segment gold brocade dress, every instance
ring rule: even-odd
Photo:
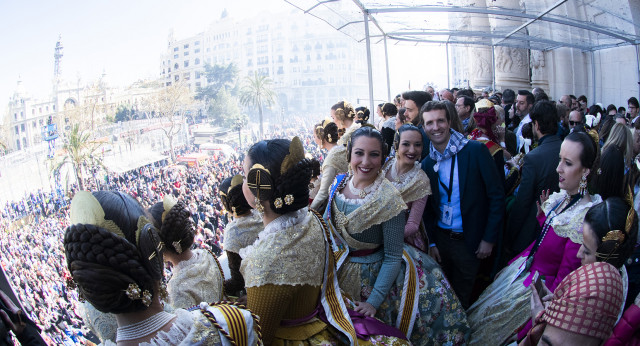
[[[247,291],[247,307],[260,317],[265,344],[280,345],[340,345],[349,344],[348,339],[330,324],[325,323],[316,317],[307,318],[316,310],[323,286],[326,255],[324,228],[307,207],[297,211],[283,215],[270,222],[260,234],[255,243],[239,251],[243,259],[241,267]],[[372,344],[401,345],[407,342],[389,337],[373,337],[367,342],[359,342],[359,344]],[[293,325],[284,323],[293,320],[301,321]]]
[[[221,269],[213,254],[203,249],[195,249],[192,256],[189,260],[183,261],[174,266],[172,270],[172,276],[167,285],[169,303],[175,308],[181,308],[186,309],[203,302],[213,302],[221,300],[223,296],[223,277]]]

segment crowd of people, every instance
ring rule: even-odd
[[[371,110],[341,101],[326,110],[331,116],[310,127],[307,118],[296,127],[274,131],[265,139],[237,150],[237,157],[215,157],[191,167],[178,166],[162,161],[119,174],[107,173],[102,181],[87,180],[85,193],[73,186],[67,194],[38,192],[4,206],[0,221],[8,232],[0,241],[3,267],[26,311],[50,344],[98,341],[143,341],[158,345],[190,336],[219,343],[220,334],[233,340],[233,333],[195,330],[207,322],[221,322],[213,307],[196,307],[198,302],[231,298],[246,304],[249,310],[229,304],[247,317],[249,334],[267,342],[287,343],[305,334],[307,343],[352,344],[362,339],[384,344],[561,344],[569,342],[623,344],[634,341],[640,289],[637,210],[640,203],[640,128],[638,99],[631,97],[626,107],[589,105],[585,96],[564,95],[554,102],[542,89],[476,93],[470,89],[435,90],[429,86],[425,91],[408,91],[376,107],[377,121],[371,122]],[[116,316],[118,333],[106,338],[96,323],[103,314]],[[117,256],[106,244],[123,245],[128,257]],[[144,335],[133,327],[142,323],[157,324]],[[98,312],[88,321],[80,300]],[[198,151],[195,147],[180,148],[178,155]],[[229,262],[220,264],[217,259],[226,250]],[[232,276],[225,279],[221,265],[229,267]],[[253,327],[258,315],[263,333]],[[169,297],[163,297],[166,276]],[[128,266],[113,264],[126,259]]]
[[[30,193],[22,200],[6,202],[1,211],[0,222],[6,233],[0,238],[1,264],[28,316],[37,324],[46,340],[51,344],[83,342],[87,338],[97,341],[84,325],[80,312],[77,293],[67,288],[68,275],[62,243],[65,230],[69,225],[69,212],[70,198],[79,188],[73,183],[67,193],[37,191]],[[225,215],[218,190],[218,185],[224,178],[241,172],[244,153],[247,147],[236,147],[237,157],[212,157],[198,166],[171,165],[165,160],[122,173],[105,173],[101,181],[86,180],[88,190],[117,190],[132,196],[146,208],[159,201],[167,194],[176,196],[189,207],[195,226],[195,247],[210,250],[218,256],[223,252],[224,228],[229,220]],[[305,127],[278,131],[268,132],[267,136],[274,138],[308,132]],[[304,137],[311,154],[319,158],[323,154],[318,150],[313,150],[311,134]],[[178,156],[198,152],[194,146],[175,149]]]

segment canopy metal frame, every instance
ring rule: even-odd
[[[640,28],[640,24],[624,17],[595,0],[587,2],[580,0],[558,0],[546,8],[533,11],[495,6],[456,6],[448,4],[415,5],[402,3],[402,0],[393,0],[378,3],[374,0],[351,0],[363,17],[343,15],[332,7],[338,4],[347,4],[350,0],[283,0],[298,9],[323,21],[344,34],[366,44],[368,69],[370,109],[374,110],[373,91],[373,80],[371,70],[371,48],[372,40],[384,43],[387,79],[387,93],[390,97],[390,87],[387,44],[438,44],[445,45],[447,52],[447,84],[450,84],[449,57],[449,45],[475,46],[491,46],[493,58],[495,47],[500,46],[545,51],[566,47],[576,49],[589,54],[592,62],[593,97],[595,97],[596,88],[594,52],[605,49],[631,45],[635,46],[636,58],[638,65],[638,81],[640,85],[640,36],[636,33]],[[385,27],[398,26],[398,22],[385,22],[385,15],[394,14],[413,14],[415,13],[459,13],[473,15],[485,15],[504,21],[515,20],[515,24],[511,29],[506,25],[499,31],[436,29],[432,27],[416,28],[407,25],[385,31]],[[614,17],[633,29],[626,32],[614,27],[605,26],[589,21],[551,13],[563,5],[589,6],[604,14]],[[570,36],[565,40],[530,35],[528,29],[532,24],[540,22],[568,30],[573,28],[586,31],[582,36],[594,36],[598,38],[595,43],[589,39],[585,42]],[[360,25],[364,26],[364,37],[353,35],[353,29]],[[372,34],[370,30],[370,22],[379,33]],[[318,14],[317,8],[322,6],[328,11]]]

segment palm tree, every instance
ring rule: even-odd
[[[270,106],[275,102],[276,95],[272,88],[273,80],[267,76],[258,74],[256,71],[254,75],[245,77],[244,84],[240,92],[240,102],[247,107],[257,107],[259,112],[260,132],[260,138],[263,139],[263,111],[262,109],[263,105]]]
[[[63,146],[64,153],[57,162],[52,165],[52,174],[57,176],[65,165],[70,165],[74,171],[75,177],[78,183],[80,190],[84,190],[84,181],[82,175],[82,167],[86,164],[91,170],[96,166],[104,166],[98,157],[97,153],[100,143],[91,139],[90,133],[80,130],[80,126],[76,123],[72,128]]]

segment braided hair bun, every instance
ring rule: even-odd
[[[261,167],[261,184],[265,185],[269,181],[270,190],[261,190],[260,200],[264,201],[268,201],[271,208],[275,213],[282,214],[298,210],[309,205],[309,183],[313,172],[313,168],[318,166],[317,160],[303,158],[294,163],[290,168],[281,173],[282,164],[289,153],[290,141],[286,139],[274,139],[260,142],[253,145],[248,152],[248,159],[253,166],[259,165]],[[250,187],[252,183],[255,184],[255,174],[252,175],[253,168],[247,176],[247,181]],[[254,197],[257,193],[252,189]],[[268,197],[264,197],[266,192],[268,192]]]
[[[336,143],[339,138],[339,132],[338,128],[336,124],[332,122],[322,122],[317,124],[315,128],[315,133],[316,137],[327,143]]]
[[[194,241],[194,228],[193,221],[191,217],[191,213],[183,201],[178,202],[165,213],[163,202],[155,203],[149,210],[153,218],[154,225],[159,231],[159,235],[167,250],[175,254],[178,254],[192,246]]]
[[[251,208],[244,196],[242,189],[242,183],[232,186],[231,185],[232,179],[236,179],[236,177],[240,177],[241,180],[243,178],[239,175],[235,175],[237,176],[225,178],[221,183],[219,187],[221,200],[225,209],[229,212],[235,213],[236,215],[241,216],[246,214],[250,212]]]
[[[127,290],[131,284],[135,284],[141,292],[155,295],[156,287],[163,274],[162,252],[159,245],[160,240],[157,231],[144,216],[144,210],[137,201],[130,196],[118,192],[100,191],[92,194],[86,192],[78,193],[79,198],[88,198],[88,203],[72,203],[72,212],[87,220],[93,215],[97,215],[94,225],[88,222],[73,224],[65,229],[64,246],[68,269],[77,285],[80,295],[99,310],[106,313],[123,313],[145,310],[151,302],[140,299],[132,299],[127,294]]]

